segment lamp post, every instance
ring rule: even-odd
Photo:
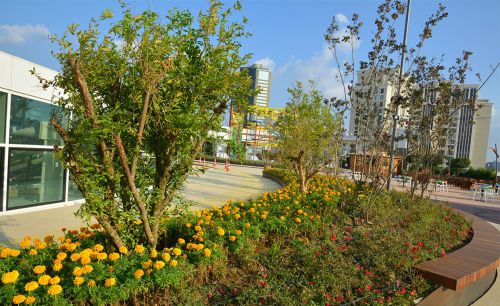
[[[496,146],[489,148],[494,152],[495,156],[495,188],[498,184],[498,159],[499,155],[497,149],[497,144],[494,145]]]
[[[407,35],[409,19],[411,0],[408,0],[407,5],[406,12],[405,27],[404,31],[403,44],[401,55],[401,59],[399,73],[397,92],[396,96],[391,98],[391,103],[395,103],[394,112],[392,116],[392,130],[390,146],[390,156],[388,173],[387,186],[387,190],[390,191],[391,189],[391,185],[392,173],[394,165],[394,148],[395,144],[396,130],[398,118],[398,112],[399,106],[402,102],[401,91],[401,86],[402,78],[404,70],[404,64],[405,54],[407,39]]]

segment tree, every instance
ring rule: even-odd
[[[124,5],[122,19],[112,24],[113,13],[107,9],[98,20],[92,19],[87,29],[81,29],[76,25],[70,25],[64,36],[52,38],[61,48],[55,55],[62,68],[54,81],[41,80],[46,87],[52,85],[62,89],[65,95],[57,102],[64,112],[53,117],[51,122],[64,141],[64,146],[55,149],[86,201],[78,213],[96,218],[113,244],[118,247],[133,243],[145,243],[154,248],[158,243],[161,222],[188,175],[193,172],[192,162],[201,150],[210,130],[219,127],[228,106],[247,102],[251,80],[238,70],[247,63],[250,55],[240,55],[240,39],[247,35],[241,22],[230,20],[232,10],[240,10],[239,1],[231,8],[225,9],[219,1],[211,1],[209,9],[195,17],[188,11],[171,10],[164,21],[157,13],[148,10],[136,15]],[[144,230],[139,236],[134,235],[133,226],[139,220]],[[112,23],[106,33],[99,32],[105,22]]]
[[[450,161],[450,168],[451,172],[453,175],[457,175],[463,173],[466,169],[470,167],[470,160],[467,158],[455,158]]]
[[[306,91],[302,83],[298,81],[293,88],[287,90],[290,94],[290,99],[287,103],[284,111],[279,117],[273,127],[273,131],[279,154],[281,161],[295,173],[301,185],[302,192],[306,194],[309,181],[318,173],[324,170],[338,150],[340,143],[341,133],[339,127],[342,118],[340,116],[333,114],[331,107],[323,103],[324,98],[311,81],[311,90]]]

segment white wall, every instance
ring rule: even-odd
[[[36,77],[29,72],[34,68],[36,72],[40,74],[45,78],[50,80],[53,79],[57,72],[53,70],[17,57],[0,51],[0,89],[4,89],[30,96],[39,100],[51,101],[52,97],[55,92],[53,88],[45,90],[42,89],[41,85]]]

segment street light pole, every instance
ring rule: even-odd
[[[407,41],[407,35],[411,2],[411,0],[408,0],[407,4],[406,13],[405,25],[402,50],[401,54],[401,58],[397,91],[397,95],[391,99],[391,103],[396,103],[394,113],[392,116],[392,130],[390,146],[390,156],[388,174],[387,186],[387,190],[390,191],[391,189],[391,183],[392,173],[394,165],[395,138],[398,116],[398,112],[399,106],[402,101],[401,96],[401,86],[402,78],[404,70],[404,65],[405,53]]]
[[[497,149],[497,144],[494,145],[496,146],[489,148],[494,152],[495,156],[495,186],[498,186],[498,159],[499,155]]]

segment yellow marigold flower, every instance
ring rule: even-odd
[[[204,238],[200,236],[199,236],[197,240],[200,242],[203,242],[204,240]]]
[[[296,223],[300,223],[301,221],[301,219],[297,217],[297,218],[294,219]]]
[[[58,262],[59,263],[55,263],[52,268],[54,271],[60,271],[63,267],[63,265],[62,264]]]
[[[63,252],[61,252],[57,254],[57,259],[59,259],[61,261],[65,260],[67,257],[67,253]]]
[[[88,256],[82,256],[80,260],[80,261],[82,265],[86,265],[90,263],[91,262],[91,258]]]
[[[177,260],[171,260],[170,263],[171,268],[172,267],[176,267],[178,264]]]
[[[38,282],[32,281],[26,284],[24,288],[25,288],[25,290],[29,292],[32,291],[36,290],[39,286]]]
[[[255,208],[252,207],[252,209],[251,207],[249,211],[252,213],[254,213],[256,211]]]
[[[84,249],[84,250],[80,252],[81,257],[86,257],[84,256],[90,257],[92,253],[94,253],[91,249],[88,248]]]
[[[178,240],[177,240],[180,245],[181,243],[181,245],[185,244],[185,240],[182,238],[178,238]]]
[[[23,248],[27,248],[31,246],[31,240],[29,239],[23,239],[19,244],[20,247]]]
[[[158,253],[156,249],[152,249],[150,253],[150,257],[152,258],[156,258],[158,257]]]
[[[78,276],[74,278],[73,283],[77,286],[81,285],[84,281],[84,279],[85,278],[81,277]]]
[[[12,249],[10,253],[10,256],[15,257],[16,257],[20,254],[20,250],[16,249]]]
[[[163,253],[163,256],[162,257],[165,262],[169,262],[171,258],[170,254],[168,253]]]
[[[151,267],[152,263],[152,262],[153,261],[149,260],[145,262],[141,262],[143,263],[141,264],[143,269],[147,269]]]
[[[9,256],[10,256],[11,249],[9,248],[1,248],[0,255],[1,258],[5,258]]]
[[[235,214],[234,217],[236,219],[240,219],[241,217],[241,215],[239,214]]]
[[[266,219],[267,217],[267,215],[266,214],[262,214],[261,217],[262,219]]]
[[[96,286],[96,282],[93,280],[89,280],[87,283],[88,286],[91,287],[95,287]]]
[[[18,294],[20,295],[15,295],[12,300],[12,303],[18,305],[24,302],[25,302],[26,298],[24,295]]]
[[[250,223],[246,223],[245,226],[247,228],[251,227],[250,226]]]
[[[62,291],[62,287],[60,285],[56,284],[51,286],[50,286],[48,290],[47,291],[48,294],[51,295],[57,295],[61,293]]]
[[[219,228],[218,226],[217,233],[219,236],[223,236],[225,233],[224,228],[223,230],[220,226]]]
[[[239,235],[243,232],[241,230],[237,230],[234,232],[238,235]]]
[[[201,226],[197,225],[194,227],[194,230],[198,232],[201,231],[202,227],[201,229]]]
[[[98,261],[99,260],[103,260],[107,259],[108,256],[107,253],[98,253],[96,257]]]
[[[108,258],[110,259],[108,260],[114,261],[120,258],[120,254],[118,253],[112,252],[114,253],[109,254]]]
[[[49,283],[52,285],[60,284],[59,283],[61,280],[59,276],[55,276],[53,277],[49,280]]]
[[[47,247],[47,243],[43,242],[41,242],[35,245],[35,247],[39,249],[45,249]]]
[[[136,245],[135,248],[135,252],[138,253],[142,253],[146,250],[145,249],[143,245]]]
[[[297,212],[298,214],[302,214],[304,212],[302,211],[304,210],[301,209],[297,210]]]
[[[100,252],[105,248],[100,244],[96,244],[95,246],[94,244],[93,250],[99,252]]]
[[[36,249],[30,249],[29,254],[29,255],[36,256],[38,253]]]
[[[196,249],[199,250],[203,250],[204,246],[203,244],[198,244],[197,246],[196,244]]]
[[[93,266],[89,265],[84,265],[82,268],[83,272],[85,273],[89,273],[93,271]]]
[[[236,237],[234,236],[230,236],[229,239],[231,241],[235,241],[236,239]]]
[[[138,225],[142,224],[142,220],[136,220],[132,222],[136,225]]]
[[[165,262],[160,260],[159,260],[155,262],[154,267],[157,271],[158,270],[164,267],[165,266]]]
[[[211,255],[211,250],[207,248],[204,249],[204,254],[206,257],[210,257]]]
[[[35,303],[36,299],[34,296],[28,296],[24,302],[26,304],[31,304]]]
[[[119,252],[122,254],[126,254],[128,253],[128,249],[124,246],[122,246],[119,248]]]
[[[81,256],[81,255],[77,253],[73,253],[70,257],[70,260],[74,262],[75,261],[76,261],[80,260]]]
[[[144,274],[144,270],[140,269],[139,269],[134,272],[134,276],[136,279],[140,279]]]
[[[193,225],[191,223],[187,223],[184,225],[188,228],[189,228]]]
[[[38,283],[41,285],[47,285],[49,282],[51,278],[49,275],[43,275],[38,278]]]
[[[36,274],[41,274],[45,272],[46,271],[46,267],[43,265],[38,265],[33,268],[33,272]]]
[[[174,248],[172,252],[175,256],[178,256],[182,254],[182,250],[178,248]]]
[[[105,286],[108,287],[114,286],[116,283],[116,279],[114,278],[109,278],[105,280]]]
[[[112,266],[108,266],[108,270],[107,268],[108,272],[112,273],[114,271],[114,267]]]
[[[285,220],[285,216],[280,216],[280,220],[283,220],[281,221]]]
[[[200,219],[198,220],[197,221],[197,225],[200,225],[204,223],[205,222],[201,219]]]

